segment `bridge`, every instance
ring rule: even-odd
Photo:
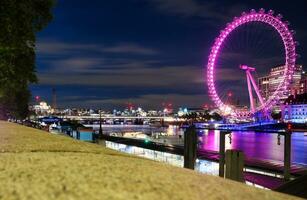
[[[162,120],[170,122],[171,121],[176,121],[178,120],[173,117],[165,116],[121,116],[107,115],[103,115],[100,117],[99,115],[81,116],[73,115],[71,115],[67,116],[56,116],[63,119],[76,120],[78,121],[83,120],[99,120],[100,118],[103,120],[109,120],[107,119],[116,120]]]
[[[231,124],[223,123],[195,123],[195,126],[198,128],[202,128],[206,129],[208,128],[220,130],[239,130],[237,131],[244,130],[249,130],[253,128],[255,129],[260,128],[264,129],[264,128],[269,126],[271,125],[275,125],[278,123],[275,121],[268,121],[264,122],[257,122],[243,123],[237,124],[229,123]],[[281,130],[279,130],[274,130],[274,132],[277,132]]]
[[[219,127],[227,129],[228,128],[236,128],[240,129],[253,128],[263,126],[273,125],[277,123],[276,121],[268,121],[266,122],[252,122],[248,123],[234,124],[221,124]]]

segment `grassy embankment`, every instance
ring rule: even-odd
[[[8,200],[13,199],[35,199],[39,200],[52,199],[131,199],[157,199],[161,200],[168,199],[240,199],[244,200],[263,199],[297,199],[294,197],[274,192],[253,188],[240,183],[202,174],[192,171],[120,153],[92,144],[79,141],[63,136],[54,135],[38,130],[15,124],[0,121],[0,199]]]

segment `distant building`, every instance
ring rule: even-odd
[[[285,66],[279,66],[271,69],[269,75],[262,77],[258,78],[258,87],[261,93],[262,97],[266,100],[273,95],[282,81],[284,81],[283,77],[285,68]],[[301,84],[303,74],[304,76],[302,65],[296,65],[294,72],[292,81],[289,86],[289,90],[280,97],[280,101],[281,99],[283,101],[287,99],[289,95],[301,94]]]
[[[287,122],[302,123],[307,123],[307,93],[303,93],[305,94],[293,95],[289,96],[288,98],[282,106],[281,104],[282,118],[283,120]]]
[[[307,74],[304,72],[303,72],[301,81],[300,82],[300,93],[298,94],[302,94],[307,93]]]
[[[53,110],[52,110],[50,105],[49,105],[45,102],[42,101],[42,103],[41,101],[38,105],[34,105],[32,108],[37,115],[47,115],[53,112]]]
[[[258,87],[260,91],[261,95],[264,99],[266,99],[270,96],[269,89],[269,76],[265,76],[258,79]]]
[[[154,110],[150,110],[147,112],[147,116],[158,116],[158,111]]]
[[[193,114],[193,113],[197,115],[199,115],[209,113],[209,110],[208,109],[200,108],[179,108],[178,112],[177,113],[178,116],[181,117],[189,114]]]

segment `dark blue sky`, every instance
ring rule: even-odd
[[[307,28],[304,20],[307,16],[305,1],[293,0],[290,4],[283,1],[232,1],[165,0],[114,0],[110,1],[100,0],[59,0],[54,10],[54,19],[47,28],[38,34],[37,45],[37,68],[39,83],[31,87],[33,96],[39,95],[51,104],[51,91],[53,87],[57,90],[58,107],[64,107],[123,108],[128,101],[147,109],[154,108],[160,108],[163,102],[172,102],[175,107],[182,106],[196,107],[210,102],[207,96],[207,89],[204,81],[205,73],[205,67],[210,47],[221,28],[235,16],[252,8],[258,9],[262,7],[266,9],[272,9],[283,14],[287,20],[291,22],[291,27],[297,31],[296,38],[301,44],[297,52],[301,55],[298,63],[307,64],[304,48],[307,43]],[[241,88],[245,78],[233,71],[222,70],[221,85],[226,92],[225,85],[231,85],[230,90]],[[238,40],[241,35],[234,35],[232,42],[235,48],[225,50],[225,54],[236,51],[237,45],[243,43]],[[276,56],[276,52],[281,52],[277,38],[276,45],[271,45],[271,49],[277,48],[271,56]],[[268,57],[267,52],[263,51],[256,58]],[[281,64],[271,60],[267,65]],[[246,28],[252,33],[255,27]],[[263,35],[268,35],[266,30],[262,30]],[[271,37],[277,37],[270,33]]]

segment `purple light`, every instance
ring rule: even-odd
[[[273,10],[269,10],[268,13],[269,15],[273,15],[274,13],[274,11]]]
[[[238,27],[244,24],[251,22],[261,22],[269,25],[273,27],[279,34],[283,41],[286,53],[285,60],[285,72],[283,78],[284,81],[281,82],[277,89],[271,97],[262,105],[249,112],[245,112],[234,110],[237,116],[250,116],[256,112],[265,109],[263,108],[269,109],[276,103],[279,98],[279,94],[281,94],[285,92],[289,83],[292,79],[293,71],[295,66],[296,58],[296,43],[293,37],[293,31],[290,31],[288,28],[287,22],[281,22],[282,17],[279,13],[276,17],[273,16],[274,12],[273,10],[269,10],[267,15],[264,9],[260,9],[258,13],[253,9],[249,13],[243,12],[241,17],[235,17],[231,23],[228,23],[225,29],[220,31],[220,35],[216,39],[213,47],[209,56],[207,67],[207,81],[208,85],[209,93],[215,105],[221,109],[226,107],[219,97],[215,87],[213,74],[214,74],[215,63],[218,58],[220,48],[224,41],[231,32]]]

